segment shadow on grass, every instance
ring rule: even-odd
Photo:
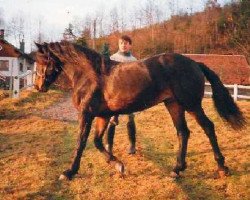
[[[144,145],[145,149],[143,150],[143,154],[145,158],[151,161],[157,166],[160,168],[161,172],[161,176],[165,177],[168,176],[173,168],[173,166],[170,166],[170,162],[175,164],[176,154],[173,148],[170,143],[164,142],[160,149],[152,140],[145,138],[142,138],[142,142]],[[213,178],[211,177],[207,177],[201,174],[197,175],[198,176],[186,177],[182,177],[174,181],[181,189],[187,196],[188,198],[193,200],[198,199],[224,199],[223,195],[221,195],[205,182],[204,178]]]
[[[12,151],[11,147],[7,147],[8,142],[9,140],[8,136],[7,136],[4,134],[0,132],[0,159],[2,159],[5,155],[6,157],[6,153],[7,149],[11,149],[11,151]],[[0,164],[2,164],[1,161]]]
[[[202,179],[204,178],[200,177],[197,179],[191,179],[186,177],[177,180],[176,179],[176,183],[188,197],[188,199],[197,200],[214,200],[225,199],[223,192],[221,195],[217,190],[214,189],[214,188],[207,184]]]
[[[26,112],[22,112],[15,110],[14,110],[3,108],[4,109],[0,109],[0,120],[7,120],[18,119],[26,116],[28,115],[24,113]]]
[[[52,103],[56,102],[64,95],[61,91],[54,90],[47,94],[48,93],[39,93],[35,91],[26,91],[20,98],[16,99],[9,98],[4,100],[5,101],[0,101],[0,119],[10,120],[13,119],[21,118],[33,113],[36,109],[40,110]]]
[[[213,153],[213,150],[211,149],[213,148],[202,151],[192,151],[188,152],[188,157],[197,156],[199,155],[200,156],[207,154],[211,154],[212,157]],[[246,145],[239,147],[229,148],[231,147],[222,147],[220,148],[222,152],[227,151],[232,151],[245,150],[250,149],[250,145],[246,144]]]
[[[49,157],[50,162],[46,162],[43,167],[45,168],[45,173],[45,177],[41,178],[39,181],[43,182],[43,186],[35,191],[37,192],[28,192],[30,188],[23,188],[23,182],[20,182],[19,184],[25,194],[25,199],[72,199],[70,195],[66,189],[66,193],[61,193],[65,190],[57,179],[56,174],[59,174],[60,165],[63,166],[63,162],[58,155],[59,149],[61,148],[67,153],[63,146],[52,145],[54,148],[44,149],[35,149],[36,154],[43,154],[44,151],[47,151],[48,159]],[[3,194],[8,195],[8,192],[10,195],[15,194],[17,198],[19,195],[23,196],[21,191],[14,180],[12,183],[11,179],[14,177],[10,177],[10,180],[6,183],[11,185],[10,187],[5,186],[3,189]],[[6,160],[9,156],[8,150],[12,155],[15,154],[13,149],[7,149],[8,143],[7,137],[0,135],[0,143],[5,143],[5,146],[1,145],[0,152],[1,154],[2,149],[4,150],[3,155],[5,155]],[[68,139],[65,132],[63,136],[66,143],[66,148],[70,148],[70,139]],[[3,167],[8,168],[8,164],[4,163]],[[24,158],[24,152],[18,155]],[[27,141],[23,140],[22,143],[24,146]],[[16,139],[15,137],[12,137],[12,141]],[[14,176],[18,179],[18,174]],[[0,170],[2,164],[0,161]],[[29,181],[31,185],[32,180]],[[2,157],[0,153],[0,158]],[[19,170],[21,169],[17,169],[17,171]],[[41,143],[41,141],[38,142]]]
[[[67,165],[70,160],[70,158],[74,148],[74,140],[72,136],[71,131],[67,128],[61,136],[63,142],[58,145],[53,145],[53,149],[50,149],[46,152],[51,160],[51,161],[46,167],[45,176],[46,174],[44,186],[40,188],[37,192],[27,194],[26,198],[31,200],[36,199],[56,199],[60,200],[67,199],[73,199],[72,195],[67,187],[69,183],[65,182],[62,183],[62,182],[58,180],[59,176],[64,169],[65,171],[65,165]]]
[[[174,156],[175,158],[175,154],[174,152],[169,152],[169,148],[170,149],[173,151],[173,148],[171,144],[169,144],[165,143],[162,149],[157,148],[157,146],[149,139],[145,137],[144,137],[142,138],[141,138],[144,145],[144,147],[142,151],[143,154],[146,159],[154,162],[161,170],[162,174],[164,174],[169,173],[172,169],[173,167],[170,165],[173,161]]]
[[[58,145],[53,145],[53,148],[46,152],[52,161],[46,166],[46,172],[45,170],[46,177],[44,186],[40,188],[37,192],[27,194],[27,199],[31,199],[30,200],[43,198],[48,199],[61,199],[59,200],[68,199],[73,199],[74,195],[69,188],[70,182],[68,181],[59,181],[58,179],[61,173],[69,167],[71,163],[71,159],[76,146],[76,140],[74,137],[74,132],[79,130],[75,128],[77,123],[73,122],[68,125],[64,132],[61,136],[63,142]],[[92,144],[88,144],[85,150],[91,150],[95,146]],[[90,139],[87,143],[91,143]],[[83,156],[84,158],[84,152]]]

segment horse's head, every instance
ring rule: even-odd
[[[39,44],[35,43],[38,49],[36,53],[36,71],[35,88],[40,92],[47,92],[49,87],[56,79],[62,70],[62,63],[49,49],[50,44],[45,43],[43,44]]]

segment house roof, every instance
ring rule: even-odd
[[[19,57],[17,58],[21,57],[24,58],[28,60],[28,62],[33,63],[34,61],[34,59],[30,56],[27,54],[23,52],[19,49],[15,47],[15,46],[11,44],[7,41],[3,39],[0,39],[0,44],[2,47],[2,49],[0,51],[0,57]]]
[[[208,66],[208,67],[216,72],[219,76],[224,84],[233,84],[250,85],[250,67],[245,56],[241,55],[228,55],[206,54],[183,54],[186,56],[198,62],[201,62]]]

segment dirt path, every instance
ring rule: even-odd
[[[56,119],[66,121],[76,121],[77,119],[77,111],[74,107],[72,101],[71,96],[72,95],[68,94],[66,95],[56,103],[43,111],[41,114],[43,117],[51,119]]]

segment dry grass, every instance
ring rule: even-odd
[[[93,147],[93,133],[91,135],[81,163],[81,168],[77,177],[70,182],[61,183],[57,179],[61,172],[69,166],[72,153],[75,146],[77,133],[77,123],[42,118],[38,111],[51,104],[63,94],[53,91],[48,94],[31,93],[18,101],[0,101],[0,158],[1,179],[0,184],[0,199],[134,199],[244,199],[249,199],[250,180],[249,175],[250,165],[249,160],[250,102],[238,102],[247,118],[249,124],[245,130],[236,132],[223,123],[214,110],[210,99],[204,101],[204,107],[206,112],[215,124],[219,143],[226,158],[226,163],[231,168],[232,176],[221,179],[214,179],[213,174],[216,166],[208,140],[201,129],[191,117],[187,115],[188,125],[191,131],[187,158],[188,168],[181,179],[174,181],[168,176],[175,162],[178,145],[175,131],[169,115],[162,104],[143,112],[136,114],[137,130],[137,154],[132,156],[127,155],[128,140],[126,130],[126,116],[121,117],[115,140],[114,153],[126,164],[126,175],[124,179],[119,177],[115,170],[105,162],[104,157]]]

